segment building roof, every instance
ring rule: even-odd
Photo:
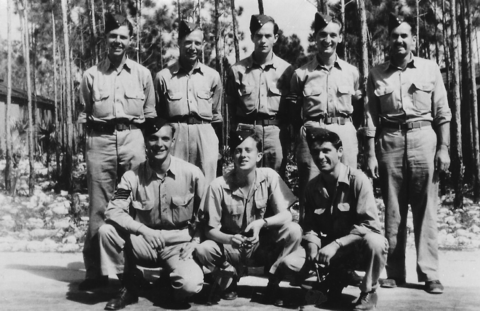
[[[12,101],[15,99],[19,100],[25,103],[26,103],[28,99],[27,95],[28,95],[27,91],[12,87]],[[38,95],[36,96],[37,104],[42,104],[46,106],[51,106],[52,110],[54,107],[54,101],[43,96]],[[6,99],[7,93],[7,86],[6,82],[1,79],[0,80],[0,98],[5,97]],[[32,93],[32,101],[34,97]]]

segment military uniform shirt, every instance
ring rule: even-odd
[[[200,209],[206,216],[208,226],[212,228],[218,228],[223,232],[229,234],[236,234],[242,232],[253,220],[262,219],[280,213],[295,203],[297,199],[278,174],[273,169],[267,168],[257,168],[255,182],[248,198],[237,186],[232,184],[233,179],[234,169],[225,175],[214,180],[210,185],[201,204]]]
[[[204,176],[198,167],[180,159],[171,156],[171,164],[163,180],[149,165],[148,160],[141,164],[136,169],[125,172],[114,196],[107,206],[106,217],[134,235],[143,224],[153,229],[171,230],[176,229],[185,229],[196,213],[205,189]],[[128,215],[131,207],[134,215]]]
[[[356,93],[359,88],[359,73],[357,68],[338,58],[338,55],[333,66],[329,69],[319,63],[316,56],[312,61],[297,69],[293,75],[291,82],[291,91],[294,97],[297,98],[297,103],[302,105],[302,112],[303,120],[316,119],[325,115],[332,117],[345,116],[350,116],[353,111],[352,98]]]
[[[219,73],[199,62],[195,66],[190,74],[184,70],[178,62],[176,63],[164,69],[158,73],[155,79],[155,87],[157,98],[157,112],[159,116],[169,120],[175,117],[194,116],[213,123],[222,121],[221,108],[222,92],[223,88]]]
[[[143,123],[145,118],[152,118],[156,117],[155,104],[155,94],[151,74],[148,69],[127,58],[124,63],[118,70],[112,67],[109,57],[85,71],[81,85],[81,91],[80,102],[83,107],[83,111],[79,117],[79,123],[85,123],[87,118],[96,122],[104,122],[116,119],[124,119],[137,123]]]
[[[367,91],[369,102],[366,108],[367,134],[368,137],[374,137],[376,129],[379,125],[379,120],[382,119],[396,123],[402,123],[418,121],[432,121],[435,127],[451,120],[451,113],[448,104],[446,91],[440,71],[437,64],[432,61],[416,57],[413,57],[404,70],[399,69],[389,62],[384,63],[375,67],[371,70],[368,78]]]

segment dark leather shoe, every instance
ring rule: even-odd
[[[276,284],[268,283],[264,296],[264,301],[262,301],[266,304],[271,304],[278,307],[282,307],[284,306],[284,302],[282,297],[281,290],[279,286],[279,284]]]
[[[235,276],[232,282],[226,290],[222,293],[221,298],[225,300],[234,300],[238,297],[237,290],[237,280]]]
[[[101,277],[92,278],[88,278],[84,280],[79,284],[78,289],[82,291],[89,291],[98,288],[100,288],[108,286],[109,280],[108,276],[99,276]]]
[[[122,287],[116,297],[110,300],[105,307],[105,310],[119,310],[124,308],[128,305],[133,304],[138,302],[138,295],[132,291],[124,287]]]
[[[354,311],[359,311],[374,310],[376,309],[376,305],[378,301],[378,296],[376,292],[372,291],[367,293],[363,292],[361,293],[354,307]]]
[[[440,281],[438,280],[432,280],[434,281],[429,281],[425,282],[425,290],[427,293],[434,294],[442,294],[444,290],[444,288]]]
[[[384,288],[395,288],[399,286],[402,286],[406,284],[405,278],[389,278],[385,279],[381,279],[379,282],[381,287]]]

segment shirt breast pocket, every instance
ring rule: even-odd
[[[320,103],[320,98],[323,91],[321,87],[317,86],[310,85],[306,85],[303,91],[304,101],[305,108],[308,110],[308,109],[313,107]]]
[[[226,214],[222,217],[224,221],[222,221],[222,226],[224,223],[225,227],[225,232],[235,233],[239,233],[240,232],[243,220],[244,205],[242,204],[238,204],[238,203],[234,205],[230,205]]]
[[[267,206],[267,199],[259,199],[255,201],[255,219],[262,219],[265,217]]]
[[[351,100],[353,92],[353,88],[351,86],[345,85],[342,85],[338,86],[337,94],[339,101],[343,104],[343,108],[347,110],[349,110],[352,105]],[[340,111],[343,112],[347,112],[345,111]]]
[[[421,111],[429,111],[431,110],[432,100],[432,93],[434,88],[434,84],[432,83],[422,83],[416,82],[412,84],[413,101],[416,108]]]
[[[381,86],[376,88],[374,92],[375,94],[379,99],[381,107],[381,112],[387,113],[390,112],[396,112],[397,108],[397,104],[395,103],[393,89],[392,87],[385,86]]]
[[[249,112],[253,111],[256,107],[255,89],[254,86],[247,84],[240,84],[238,90],[239,95],[241,99],[241,100],[245,106],[246,111]]]
[[[132,89],[127,89],[125,92],[126,103],[126,107],[124,107],[124,110],[126,114],[130,116],[139,117],[143,116],[143,108],[145,100],[145,95],[143,91]]]
[[[198,104],[198,114],[202,117],[204,117],[210,119],[212,118],[212,99],[213,93],[209,90],[201,90],[197,92]]]
[[[182,92],[176,92],[173,90],[168,90],[166,94],[168,105],[169,117],[188,115],[188,107],[185,102]]]
[[[109,101],[109,99],[110,95],[108,90],[95,90],[94,88],[92,99],[93,99],[93,103],[92,112],[93,116],[97,118],[103,118],[112,115],[113,111],[112,105]]]
[[[279,106],[281,99],[282,94],[281,90],[274,84],[272,82],[269,86],[269,95],[268,93],[269,98],[268,103],[268,107],[270,112],[277,113],[279,110]]]
[[[193,213],[193,194],[190,193],[185,196],[172,196],[172,218],[174,224],[182,226],[186,225],[191,218]]]
[[[135,199],[131,204],[132,211],[135,215],[134,214],[134,218],[138,220],[145,225],[150,227],[154,225],[152,214],[154,204],[155,203],[148,200],[137,201]]]

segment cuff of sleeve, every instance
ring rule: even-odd
[[[307,234],[303,236],[303,240],[307,242],[308,243],[312,243],[318,246],[318,248],[321,248],[321,241],[316,234],[312,233],[307,233]]]
[[[443,118],[437,118],[433,120],[433,127],[436,128],[437,128],[442,125],[446,123],[452,122],[449,120],[451,119],[445,118],[441,117]]]
[[[365,128],[365,133],[366,137],[375,137],[376,131],[376,129],[374,128]]]
[[[144,226],[145,226],[145,225],[141,223],[138,223],[131,226],[132,231],[131,229],[131,231],[133,234],[138,235],[139,233],[139,229]]]

